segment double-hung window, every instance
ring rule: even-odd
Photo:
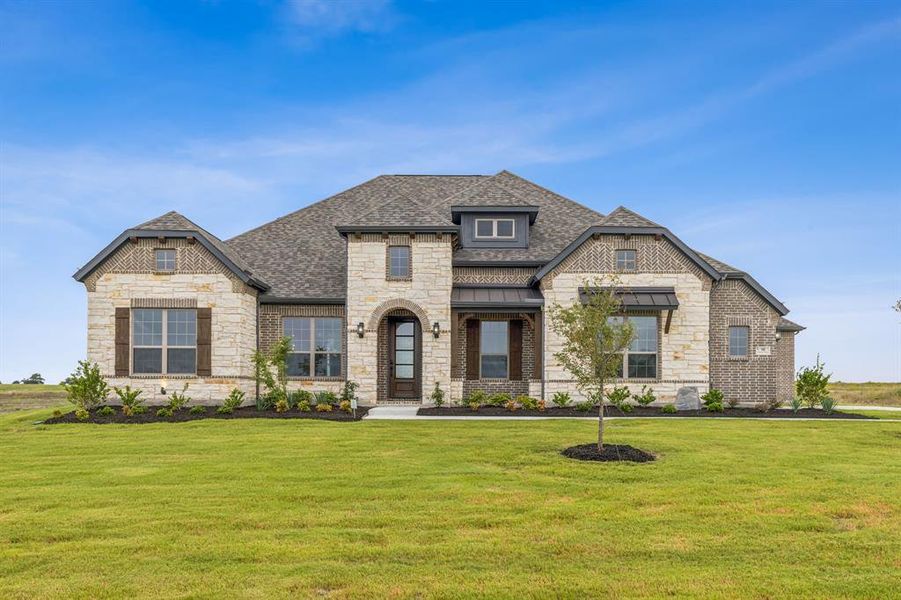
[[[343,329],[341,318],[330,318],[286,317],[283,321],[284,335],[291,339],[292,344],[287,363],[287,374],[293,377],[339,377],[341,373],[341,364]]]
[[[515,239],[515,219],[475,219],[475,239]]]
[[[196,353],[197,325],[195,309],[132,309],[132,349],[133,355],[132,372],[136,374],[196,374]]]
[[[480,378],[508,378],[508,373],[509,354],[508,341],[508,321],[481,321],[480,328]]]
[[[729,337],[728,344],[730,357],[739,358],[744,358],[748,357],[749,351],[749,327],[745,326],[729,326]]]
[[[657,377],[657,354],[658,318],[654,316],[629,316],[624,318],[633,325],[634,337],[628,348],[623,353],[623,360],[616,375],[622,378],[625,372],[627,379],[653,379]],[[610,317],[611,321],[623,322],[624,317]]]

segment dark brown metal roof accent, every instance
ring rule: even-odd
[[[509,309],[513,310],[532,309],[537,309],[545,303],[540,291],[534,288],[510,287],[474,287],[456,286],[452,288],[451,301],[451,306],[455,308],[482,309]]]
[[[669,311],[676,310],[680,306],[673,287],[630,287],[628,288],[618,288],[615,293],[622,303],[623,309],[627,311],[634,310]],[[596,290],[587,288],[579,288],[580,302],[586,303],[589,297]]]

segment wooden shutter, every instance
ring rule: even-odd
[[[129,376],[129,348],[130,326],[130,309],[127,307],[119,307],[115,309],[115,362],[114,371],[116,376]]]
[[[197,308],[197,375],[203,377],[207,377],[211,376],[211,308]]]
[[[511,320],[508,327],[509,337],[509,380],[522,380],[522,344],[523,320]]]
[[[466,354],[466,379],[471,380],[475,380],[479,379],[480,371],[480,321],[476,319],[471,319],[467,321]]]

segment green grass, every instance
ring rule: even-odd
[[[60,385],[15,384],[0,384],[0,413],[26,409],[46,408],[59,406],[67,403],[65,389]]]
[[[887,406],[897,406],[901,409],[901,383],[852,383],[834,382],[829,385],[829,393],[841,404]]]
[[[141,425],[32,425],[50,411],[29,411],[0,417],[0,597],[129,597],[178,598],[363,597],[759,597],[892,597],[901,573],[901,422],[629,421],[608,422],[609,441],[632,444],[660,454],[658,462],[641,465],[586,464],[561,458],[560,448],[593,440],[595,423],[575,421],[498,422],[370,421],[348,424],[303,421],[247,420]]]

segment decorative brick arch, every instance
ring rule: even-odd
[[[367,329],[376,331],[382,318],[391,311],[399,309],[404,309],[413,313],[419,320],[423,331],[429,331],[431,327],[425,312],[420,306],[413,302],[405,299],[392,299],[384,302],[374,309],[370,317],[368,324]]]

